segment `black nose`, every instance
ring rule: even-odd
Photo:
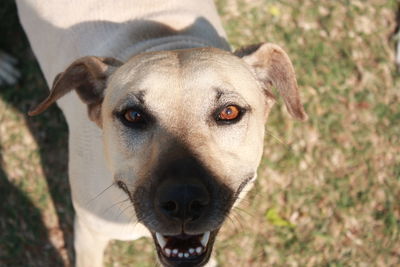
[[[158,210],[170,219],[179,219],[183,223],[196,220],[202,216],[210,201],[210,196],[205,186],[199,183],[189,184],[175,184],[172,182],[165,182],[157,189],[156,200],[156,205]]]

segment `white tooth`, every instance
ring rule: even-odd
[[[173,249],[172,252],[172,254],[176,255],[177,253],[178,255],[178,249]]]
[[[197,254],[200,254],[202,251],[202,247],[197,247],[196,250]]]
[[[156,237],[159,244],[161,248],[164,248],[166,244],[166,240],[165,239],[160,233],[156,232]]]
[[[189,257],[189,253],[184,253],[184,257],[187,258]]]
[[[190,254],[192,254],[196,251],[195,250],[194,248],[189,248],[189,250],[188,250]]]
[[[183,253],[181,251],[179,254],[178,252],[178,257],[181,258],[183,257]]]
[[[171,249],[167,248],[165,248],[164,251],[167,256],[170,257],[171,253]]]
[[[206,232],[204,233],[202,239],[201,237],[201,241],[200,241],[203,246],[206,247],[209,240],[210,232],[209,230],[208,232]]]

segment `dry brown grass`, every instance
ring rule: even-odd
[[[286,49],[294,63],[310,120],[305,123],[294,122],[281,104],[277,104],[268,123],[264,155],[257,184],[238,208],[234,210],[223,228],[216,245],[215,254],[220,266],[400,266],[400,95],[399,80],[393,62],[393,41],[389,38],[395,29],[396,1],[305,1],[219,0],[218,6],[225,28],[234,47],[264,41],[275,42]],[[18,87],[0,88],[0,144],[2,159],[0,193],[0,197],[10,210],[3,205],[0,212],[0,265],[23,266],[21,260],[31,260],[25,266],[54,266],[69,261],[72,215],[65,172],[66,156],[65,125],[56,109],[44,118],[27,121],[24,114],[37,88],[46,88],[32,60],[22,68],[26,76]],[[115,242],[107,249],[107,266],[155,266],[155,259],[151,241],[144,239],[130,243]],[[14,49],[28,54],[25,44]],[[37,253],[37,247],[43,248],[44,254]],[[21,202],[29,208],[20,208]],[[44,153],[51,155],[43,159]]]

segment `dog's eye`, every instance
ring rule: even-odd
[[[142,113],[134,109],[129,109],[124,112],[123,117],[127,122],[132,123],[142,123],[144,121]]]
[[[138,130],[143,130],[150,126],[154,121],[154,120],[153,116],[140,107],[129,107],[118,111],[118,110],[114,112],[115,116],[121,123],[127,127]]]
[[[228,105],[221,110],[218,115],[217,118],[218,121],[223,121],[227,122],[229,121],[233,121],[239,118],[241,114],[241,110],[238,106],[232,105]]]

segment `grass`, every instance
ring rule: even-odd
[[[294,63],[306,109],[311,118],[305,123],[293,121],[288,115],[281,101],[276,105],[266,126],[265,150],[256,186],[226,222],[216,244],[215,256],[221,266],[400,266],[400,98],[399,77],[394,64],[394,43],[391,37],[396,26],[397,2],[380,0],[362,1],[338,1],[218,0],[217,5],[230,42],[235,48],[251,43],[267,41],[279,44],[287,51]],[[39,117],[27,118],[26,113],[29,107],[46,93],[47,87],[17,20],[13,1],[7,0],[0,5],[0,30],[6,38],[0,39],[0,47],[18,57],[23,77],[16,86],[0,88],[0,245],[0,266],[67,266],[73,257],[72,242],[72,210],[66,172],[67,160],[67,128],[60,112],[56,107]],[[133,242],[113,242],[107,249],[106,266],[155,266],[154,253],[150,240],[143,239]]]

